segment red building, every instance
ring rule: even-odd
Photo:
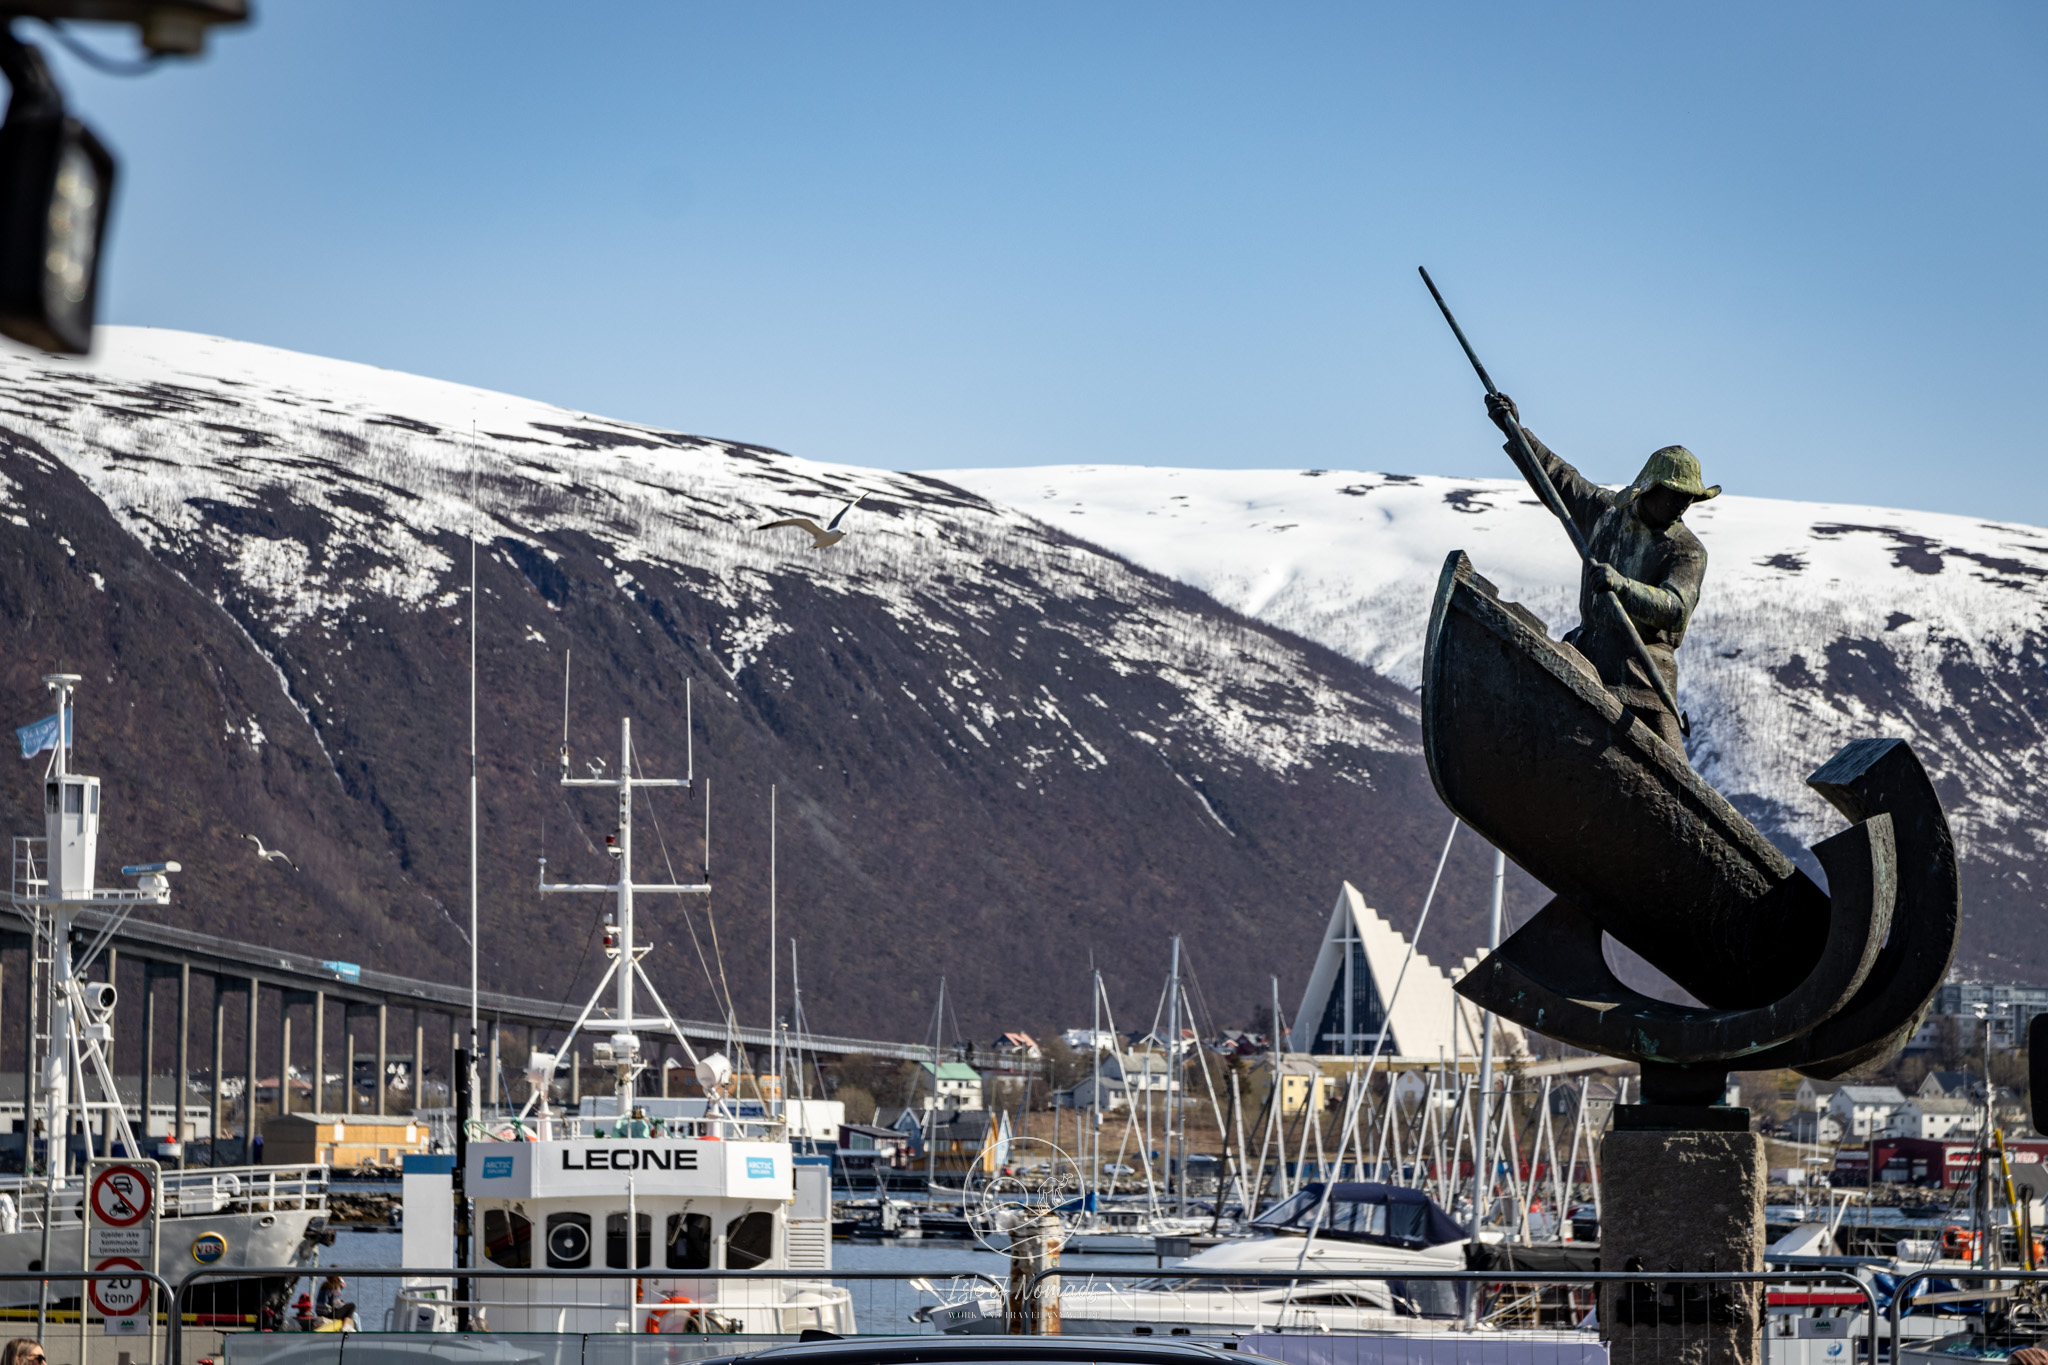
[[[1938,1140],[1911,1138],[1879,1138],[1865,1145],[1839,1147],[1832,1179],[1837,1186],[1895,1183],[1947,1189],[1972,1183],[1979,1156],[1975,1139]],[[2005,1145],[2015,1186],[2030,1186],[2036,1198],[2048,1195],[2048,1139],[2008,1139]],[[1871,1180],[1868,1164],[1875,1157],[1877,1178]]]

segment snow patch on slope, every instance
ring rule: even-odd
[[[1695,719],[1694,761],[1706,778],[1749,810],[1775,810],[1788,833],[1809,844],[1839,827],[1840,819],[1804,786],[1807,774],[1849,738],[1895,734],[1910,739],[1938,777],[1960,836],[2020,857],[2042,852],[2044,835],[2012,795],[2037,789],[2048,768],[2038,697],[2030,694],[2048,662],[2048,529],[1949,515],[1726,495],[1687,514],[1711,556],[1704,594],[1681,654],[1681,701]],[[1430,597],[1446,555],[1462,548],[1486,576],[1551,623],[1553,637],[1576,624],[1576,560],[1564,535],[1524,485],[1511,480],[1420,477],[1360,472],[1070,466],[949,471],[938,476],[1028,513],[1204,591],[1236,610],[1322,643],[1411,687],[1417,686]]]
[[[683,575],[728,621],[716,651],[735,676],[755,667],[764,647],[788,629],[776,582],[803,577],[821,594],[862,594],[944,654],[949,640],[988,627],[1008,608],[1106,600],[1124,605],[1117,613],[1055,612],[1044,621],[1130,674],[1166,679],[1181,697],[1173,720],[1191,752],[1279,772],[1358,761],[1329,751],[1413,751],[1407,716],[1376,699],[1329,695],[1296,649],[1258,631],[1216,624],[1155,579],[1055,534],[1027,513],[991,506],[923,477],[806,461],[773,450],[643,428],[484,390],[217,338],[154,329],[100,328],[95,356],[79,360],[0,350],[0,422],[42,442],[163,558],[223,565],[246,626],[280,638],[335,631],[372,599],[418,611],[459,606],[466,583],[466,538],[533,546],[558,533],[590,537],[625,595],[639,593],[637,568],[656,564]],[[954,684],[934,699],[1001,762],[1021,760],[1043,717],[996,709]],[[865,489],[869,494],[846,541],[821,555],[801,535],[755,531],[766,520],[833,507]],[[1083,745],[1062,745],[1082,765],[1102,761]]]

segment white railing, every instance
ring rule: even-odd
[[[554,1115],[545,1120],[533,1115],[523,1120],[513,1116],[471,1120],[468,1134],[470,1141],[504,1141],[661,1138],[740,1140],[787,1142],[787,1126],[780,1118],[680,1117],[619,1118],[608,1116]]]
[[[223,1213],[325,1212],[330,1177],[326,1166],[269,1165],[175,1170],[162,1172],[160,1192],[164,1217],[199,1216]],[[43,1225],[45,1182],[41,1176],[0,1176],[0,1194],[12,1199],[19,1228],[39,1230]],[[82,1215],[83,1178],[75,1175],[57,1187],[49,1199],[52,1229],[80,1226]]]

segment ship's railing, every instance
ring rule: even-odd
[[[588,1139],[685,1138],[786,1142],[787,1126],[779,1117],[727,1117],[729,1116],[620,1118],[612,1116],[573,1116],[554,1115],[544,1120],[536,1116],[476,1119],[470,1122],[468,1136],[471,1141],[512,1141]]]
[[[12,899],[16,901],[40,900],[47,887],[47,837],[15,836],[12,842],[10,889]]]
[[[276,1213],[326,1210],[330,1175],[325,1165],[273,1165],[167,1170],[161,1173],[159,1192],[163,1217],[199,1216],[223,1213]],[[41,1230],[47,1201],[52,1230],[81,1225],[84,1176],[70,1176],[52,1192],[43,1176],[0,1176],[0,1193],[12,1201],[18,1229]]]

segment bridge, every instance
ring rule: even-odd
[[[299,1059],[313,1082],[308,1112],[386,1114],[392,1060],[408,1059],[416,1105],[430,1050],[441,1055],[440,1075],[451,1078],[470,1009],[470,993],[461,986],[404,976],[130,917],[116,928],[93,974],[121,986],[115,1009],[116,1047],[140,1047],[136,1061],[119,1058],[117,1074],[132,1066],[141,1075],[141,1112],[189,1095],[195,977],[211,988],[211,1134],[220,1135],[238,1119],[243,1134],[257,1132],[257,1090],[265,1051],[278,1079],[278,1113],[293,1112],[290,1064]],[[548,1034],[565,1035],[582,1005],[486,991],[478,996],[485,1091],[478,1100],[496,1106],[510,1099],[500,1063],[502,1037],[507,1029],[523,1030],[528,1049],[543,1049]],[[931,1061],[929,1045],[808,1033],[779,1039],[780,1045],[830,1057],[864,1054],[898,1061]],[[766,1053],[774,1041],[768,1029],[678,1018],[681,1031],[704,1051],[736,1047]],[[374,1107],[356,1108],[357,1035],[373,1023],[376,1088]],[[649,1057],[667,1094],[672,1040],[648,1039]],[[392,1012],[411,1025],[410,1052],[392,1053]],[[166,1040],[170,1045],[170,1096],[152,1096]],[[581,1097],[581,1052],[567,1058],[571,1102]],[[232,1008],[243,1037],[233,1070],[226,1052]],[[338,1059],[344,1078],[339,1104],[329,1111],[329,1074]],[[0,931],[0,949],[28,950],[26,931]],[[224,1085],[239,1071],[243,1085],[232,1112],[224,1108]],[[24,969],[15,992],[24,1026],[31,994]],[[267,1050],[258,1025],[268,1002],[277,1009]],[[587,1026],[597,1040],[609,1034],[609,1015],[598,1011]],[[293,1051],[296,1014],[303,1014],[311,1044]],[[159,1038],[158,1003],[169,994],[169,1040]],[[86,912],[79,925],[96,936],[110,917]],[[36,1078],[23,1072],[23,1094],[33,1093]],[[139,995],[123,985],[140,977]],[[331,1056],[338,1035],[342,1057]],[[337,1009],[340,1027],[329,1032]]]

